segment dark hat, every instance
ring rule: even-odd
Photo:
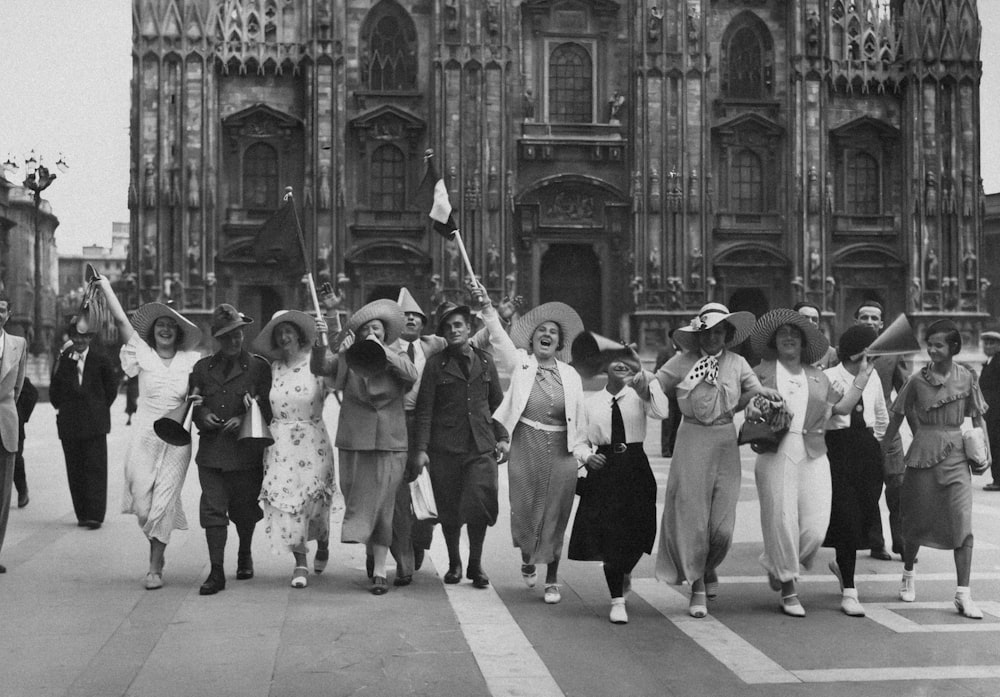
[[[838,357],[842,362],[851,358],[851,357],[861,353],[872,344],[877,337],[877,333],[872,327],[865,325],[853,325],[844,331],[840,338],[838,348]]]
[[[454,314],[459,313],[464,315],[467,321],[471,322],[472,313],[470,307],[466,305],[458,305],[449,301],[445,301],[440,304],[436,310],[435,316],[436,334],[439,336],[444,336],[442,328],[443,322],[449,317]]]
[[[751,347],[756,354],[770,360],[776,357],[776,351],[768,345],[772,337],[781,326],[790,325],[797,327],[801,330],[805,339],[802,354],[802,363],[813,364],[823,358],[829,348],[829,341],[824,334],[803,315],[788,308],[778,308],[768,312],[755,322],[750,332]]]
[[[210,327],[213,337],[217,338],[235,329],[243,327],[253,323],[253,319],[241,313],[234,306],[224,303],[216,307],[213,313]]]

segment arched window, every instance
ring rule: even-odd
[[[736,153],[732,163],[731,172],[731,202],[733,210],[740,213],[758,213],[764,210],[763,182],[761,161],[758,155],[746,148]]]
[[[405,206],[405,159],[401,150],[394,145],[384,144],[375,149],[371,157],[370,184],[370,205],[373,210],[380,211],[401,211]]]
[[[397,91],[414,90],[417,86],[417,37],[413,22],[404,10],[393,0],[382,0],[369,14],[361,29],[361,82],[369,89],[375,91]]]
[[[579,43],[568,42],[557,45],[551,52],[549,62],[548,99],[548,120],[554,122],[581,123],[592,123],[594,119],[593,108],[593,63],[589,51]]]
[[[247,148],[243,158],[243,207],[249,209],[268,209],[275,208],[278,204],[278,160],[276,150],[271,146],[264,143],[257,143]]]
[[[848,159],[846,171],[846,206],[849,213],[861,215],[875,215],[880,213],[880,201],[879,168],[876,159],[869,154],[858,152]]]
[[[765,24],[752,12],[746,10],[734,19],[724,33],[722,43],[722,64],[720,70],[722,91],[725,97],[735,99],[764,99],[770,97],[772,93],[774,54],[770,32]]]

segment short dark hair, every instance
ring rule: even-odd
[[[806,334],[802,328],[794,324],[787,323],[777,326],[770,336],[766,344],[768,348],[774,351],[777,351],[776,340],[777,331],[782,327],[787,326],[794,328],[798,333],[800,337],[801,350],[804,354],[808,347],[808,344]]]
[[[277,335],[277,328],[283,325],[289,325],[294,329],[297,335],[299,345],[302,346],[306,344],[306,337],[302,329],[296,323],[289,321],[285,321],[283,322],[279,322],[271,333],[270,339],[271,347],[276,349],[280,347],[276,344]]]
[[[822,314],[822,310],[816,303],[809,301],[800,301],[795,304],[792,309],[798,313],[803,307],[809,307],[815,309],[817,313]]]
[[[884,320],[885,313],[883,305],[879,302],[875,300],[867,300],[860,303],[856,308],[854,314],[856,320],[859,316],[860,310],[865,307],[872,307],[878,309]]]
[[[561,324],[553,320],[544,320],[535,327],[531,334],[542,324],[546,322],[550,322],[556,325],[558,332],[559,339],[557,344],[556,351],[562,351],[564,347],[564,330]]]
[[[156,348],[155,339],[155,327],[156,321],[166,316],[164,315],[153,321],[144,339],[147,344],[152,348]],[[185,337],[184,331],[180,324],[175,322],[176,326],[176,335],[174,345],[175,347],[179,347],[183,345]],[[173,318],[167,317],[169,319]]]
[[[932,335],[939,334],[943,334],[946,343],[949,347],[951,356],[957,355],[962,350],[962,340],[960,332],[954,323],[949,320],[939,320],[932,323],[926,330],[926,338],[929,339]]]

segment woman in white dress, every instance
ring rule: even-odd
[[[264,513],[265,531],[274,553],[292,553],[295,561],[291,585],[299,589],[307,586],[307,541],[317,540],[314,571],[321,574],[328,562],[331,503],[336,490],[333,453],[322,415],[325,396],[328,392],[326,380],[313,374],[309,369],[310,347],[315,335],[315,320],[305,313],[294,311],[277,311],[252,344],[254,350],[272,359],[272,378],[270,401],[273,417],[270,428],[274,442],[264,453],[264,477],[260,499]]]
[[[139,393],[131,440],[124,455],[125,485],[121,512],[135,515],[150,544],[149,566],[144,585],[149,590],[161,589],[165,550],[174,529],[187,530],[187,523],[181,501],[181,493],[191,455],[191,444],[182,446],[170,445],[154,434],[153,423],[178,406],[187,399],[189,374],[201,354],[196,350],[202,335],[197,326],[166,305],[154,301],[141,306],[130,321],[113,291],[109,280],[103,276],[95,279],[116,322],[123,345],[119,354],[123,370],[128,377],[138,377]],[[198,402],[200,398],[190,397],[191,401]]]

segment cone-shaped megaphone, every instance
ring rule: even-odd
[[[154,422],[154,431],[159,437],[170,445],[179,446],[191,444],[191,435],[190,431],[194,404],[188,399],[162,417]]]
[[[237,440],[268,446],[273,444],[274,440],[265,421],[256,397],[251,397],[247,411],[243,416]]]
[[[592,377],[603,369],[607,363],[617,358],[637,356],[632,348],[593,332],[584,331],[576,337],[571,345],[572,366],[584,377]]]
[[[865,351],[868,356],[897,355],[919,352],[921,348],[904,313],[901,313],[875,340]]]
[[[354,342],[345,352],[345,358],[349,367],[354,370],[363,377],[370,377],[382,370],[387,363],[385,350],[379,342],[365,339]]]

